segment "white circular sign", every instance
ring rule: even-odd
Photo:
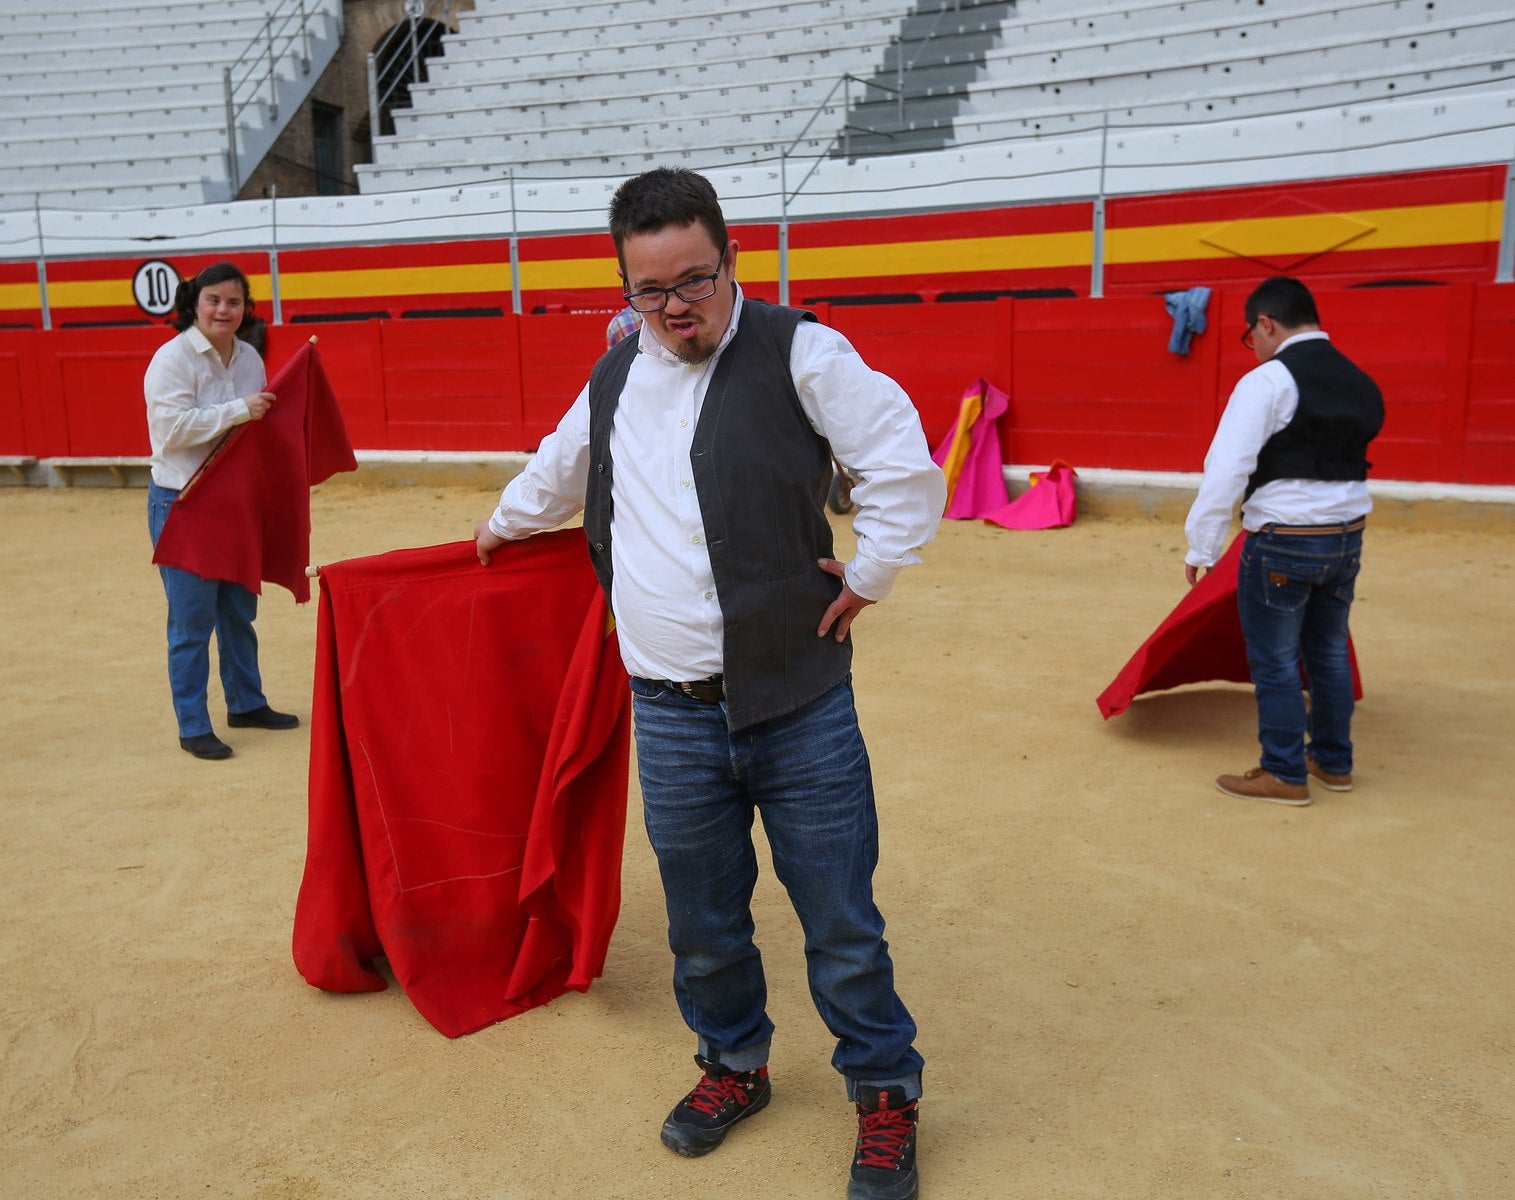
[[[179,272],[169,263],[162,260],[151,260],[141,264],[136,270],[133,280],[133,293],[138,307],[150,315],[159,317],[167,315],[173,311],[175,294],[180,281]]]

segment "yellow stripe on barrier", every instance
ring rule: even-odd
[[[1312,213],[1114,229],[1107,231],[1106,262],[1121,265],[1237,257],[1260,259],[1317,255],[1348,246],[1354,250],[1381,250],[1498,241],[1503,202],[1479,201],[1463,203],[1352,211]]]
[[[1185,222],[1108,230],[1104,261],[1117,265],[1231,258],[1300,260],[1342,249],[1378,251],[1449,245],[1498,243],[1503,219],[1503,200],[1250,217],[1226,221]],[[1092,231],[1072,231],[793,248],[790,255],[791,279],[860,279],[1088,267],[1092,261]],[[288,302],[350,300],[417,295],[501,294],[510,291],[510,271],[504,262],[338,270],[281,270],[281,298]],[[610,299],[619,289],[616,260],[610,255],[522,262],[521,283],[525,291],[582,289],[601,291]],[[136,308],[128,278],[50,281],[47,295],[54,310]],[[740,253],[739,278],[769,284],[779,278],[778,251],[751,249]],[[36,283],[0,284],[0,310],[37,310],[41,300]],[[270,294],[269,275],[250,276],[255,299],[266,309]]]
[[[981,271],[1004,271],[1089,265],[1092,261],[1092,231],[1085,230],[1016,235],[791,249],[791,276],[797,278],[828,279],[950,274]]]
[[[11,284],[0,284],[0,310],[34,310],[40,308],[40,291],[36,283],[13,283]]]

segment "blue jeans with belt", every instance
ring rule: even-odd
[[[734,733],[728,728],[725,703],[693,699],[649,680],[632,679],[636,745],[646,827],[659,864],[667,907],[676,999],[703,1057],[739,1072],[767,1064],[773,1026],[766,1012],[766,985],[750,905],[758,870],[752,835],[755,812],[762,817],[776,875],[787,891],[803,929],[810,990],[817,1010],[837,1041],[832,1061],[854,1099],[857,1085],[903,1086],[908,1097],[919,1096],[923,1059],[913,1046],[917,1026],[896,994],[882,917],[872,898],[872,877],[878,860],[878,835],[871,772],[848,681],[795,712]]]
[[[1362,529],[1336,526],[1327,531],[1267,526],[1246,536],[1239,567],[1237,594],[1239,615],[1257,702],[1262,767],[1287,783],[1306,783],[1306,737],[1311,755],[1324,772],[1346,774],[1352,771],[1353,753],[1350,730],[1354,704],[1349,651],[1348,619],[1361,559]],[[1311,701],[1307,711],[1302,690],[1302,663]]]
[[[168,674],[181,739],[213,732],[207,705],[210,636],[216,634],[220,675],[229,712],[241,713],[256,710],[266,703],[261,684],[257,638],[253,627],[258,597],[239,584],[203,578],[176,567],[159,566],[167,601]],[[178,491],[150,483],[148,491],[148,522],[152,542],[155,548]]]

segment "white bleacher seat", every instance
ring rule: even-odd
[[[1365,40],[1342,28],[1332,38],[1299,36],[1285,41],[1283,21],[1266,54],[1232,49],[1198,60],[1180,38],[1173,49],[1144,36],[1124,46],[1100,72],[1081,62],[1065,68],[1069,55],[1039,71],[1006,69],[1010,59],[990,56],[991,77],[968,87],[969,107],[954,123],[959,141],[978,142],[1016,134],[1072,111],[1086,127],[1102,109],[1117,117],[1155,121],[1284,111],[1377,99],[1433,87],[1465,87],[1507,75],[1500,56],[1488,47],[1515,47],[1515,14],[1477,17],[1476,22]]]
[[[412,109],[393,112],[395,136],[377,140],[374,164],[358,168],[363,191],[454,185],[499,179],[626,174],[660,162],[726,166],[795,154],[914,150],[902,131],[938,130],[940,145],[964,147],[1033,137],[1086,136],[1104,120],[1129,127],[1258,117],[1443,89],[1502,92],[1515,62],[1515,9],[1505,0],[1027,0],[991,14],[997,37],[985,51],[986,33],[938,39],[936,64],[909,81],[904,121],[882,87],[850,84],[851,113],[837,84],[845,74],[889,85],[894,62],[914,55],[914,38],[933,5],[866,0],[710,0],[696,12],[671,20],[665,0],[573,0],[559,5],[479,0],[411,91]],[[1316,131],[1342,128],[1340,113],[1308,124]],[[882,130],[870,143],[865,126]],[[1198,131],[1189,142],[1209,145]]]
[[[239,100],[251,99],[237,120],[237,163],[242,177],[260,159],[334,54],[342,29],[341,0],[222,0],[212,9],[197,0],[162,0],[153,4],[105,0],[72,0],[65,10],[24,0],[0,0],[0,163],[0,209],[33,205],[104,207],[196,203],[233,198],[223,72],[255,47],[254,67],[233,76],[243,82]],[[272,86],[260,57],[271,29],[278,49]],[[298,35],[301,10],[309,20],[309,40]]]
[[[697,13],[671,22],[665,4],[651,0],[616,0],[533,8],[483,0],[473,12],[460,14],[458,33],[443,36],[443,55],[428,61],[428,80],[412,87],[413,108],[394,112],[395,135],[375,140],[375,163],[357,168],[365,191],[408,185],[418,172],[437,180],[497,178],[508,170],[598,174],[649,154],[701,153],[707,159],[775,157],[806,133],[797,153],[824,153],[845,120],[845,91],[833,88],[844,75],[873,71],[915,5],[907,0],[720,0]]]

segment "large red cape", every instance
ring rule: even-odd
[[[1215,681],[1252,683],[1237,609],[1236,592],[1239,561],[1245,534],[1239,534],[1212,569],[1206,572],[1140,647],[1096,700],[1104,719],[1124,712],[1136,695],[1169,689],[1185,684]],[[1354,649],[1350,642],[1348,648],[1355,697],[1361,699],[1363,693]]]
[[[153,563],[189,570],[202,578],[231,581],[259,594],[262,580],[284,586],[302,604],[310,599],[308,576],[310,524],[309,488],[339,472],[355,470],[357,465],[341,413],[313,342],[307,342],[266,386],[278,397],[264,418],[239,425],[226,436],[179,495],[171,509],[155,549]]]
[[[293,953],[298,971],[314,986],[339,992],[383,990],[387,984],[373,962],[382,955],[416,1009],[443,1034],[456,1037],[544,1003],[568,989],[583,991],[601,972],[618,911],[629,755],[630,695],[602,592],[590,566],[581,529],[544,534],[500,548],[488,569],[478,564],[472,542],[398,551],[322,567],[312,712],[307,860],[294,918]]]

